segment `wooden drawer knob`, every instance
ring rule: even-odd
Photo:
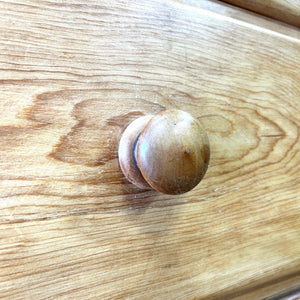
[[[149,188],[149,186],[158,191],[167,194],[181,194],[189,191],[195,187],[202,179],[207,169],[209,160],[210,152],[208,137],[197,120],[192,117],[189,113],[179,110],[172,109],[161,112],[154,116],[146,116],[138,118],[129,125],[124,132],[121,138],[118,151],[120,167],[127,179],[140,188]]]

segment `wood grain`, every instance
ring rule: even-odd
[[[300,39],[282,33],[278,23],[271,30],[241,22],[222,14],[176,1],[41,1],[19,0],[15,1],[0,1],[0,137],[0,238],[0,297],[6,299],[258,299],[275,295],[296,287],[300,281],[300,145],[299,141],[300,63]],[[209,135],[211,150],[211,160],[206,176],[197,188],[185,195],[171,196],[138,189],[125,180],[119,168],[117,157],[118,142],[126,125],[138,117],[173,108],[185,110],[198,119]]]
[[[258,13],[284,22],[295,26],[300,27],[300,4],[299,0],[271,0],[267,1],[253,0],[246,0],[248,1],[240,0],[224,0],[222,1],[227,2]]]

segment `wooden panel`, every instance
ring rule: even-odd
[[[1,18],[0,23],[0,136],[0,196],[0,296],[9,299],[52,299],[56,298],[93,299],[252,299],[266,297],[296,287],[300,276],[300,166],[299,119],[300,41],[296,38],[273,30],[252,26],[216,12],[175,1],[38,1],[0,1]],[[180,108],[196,116],[208,132],[211,145],[211,161],[207,175],[199,186],[187,194],[175,197],[137,189],[126,181],[120,171],[117,159],[118,141],[125,126],[139,115],[155,113],[167,108]]]
[[[267,18],[263,15],[254,12],[222,1],[214,0],[209,1],[187,0],[180,0],[179,2],[190,6],[195,7],[199,10],[207,10],[211,13],[215,13],[218,15],[222,15],[222,17],[234,23],[239,23],[239,25],[243,27],[245,26],[254,28],[258,31],[265,30],[263,31],[271,30],[273,34],[277,33],[300,39],[300,30],[294,26],[287,23],[279,22],[274,19]]]
[[[271,0],[267,1],[255,0],[246,0],[248,1],[240,0],[222,0],[224,1],[244,8],[258,13],[284,22],[295,26],[300,27],[300,0]]]
[[[270,300],[299,300],[300,298],[300,288],[296,288],[296,289],[291,290],[287,292],[281,294],[267,299]]]

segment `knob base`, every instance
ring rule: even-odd
[[[128,127],[124,131],[120,140],[118,152],[119,162],[120,167],[123,173],[128,180],[132,183],[138,187],[142,189],[151,189],[151,188],[142,175],[136,163],[134,156],[134,150],[136,142],[139,136],[153,116],[149,115],[148,116],[144,116],[137,119],[130,123]]]

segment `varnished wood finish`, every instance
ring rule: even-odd
[[[208,139],[206,134],[197,120],[192,117],[189,113],[179,110],[171,109],[162,112],[153,117],[148,123],[140,135],[135,150],[136,161],[144,178],[152,188],[166,194],[180,194],[188,192],[196,186],[204,176],[208,166],[210,152]]]
[[[0,1],[0,89],[0,180],[0,296],[6,299],[261,299],[297,287],[300,279],[300,206],[299,202],[300,182],[299,100],[300,96],[300,44],[297,38],[283,33],[281,25],[272,24],[272,30],[265,30],[270,23],[250,24],[217,12],[173,1],[81,1],[20,1]],[[203,181],[192,191],[184,195],[170,196],[151,191],[142,191],[126,181],[118,165],[117,151],[122,132],[129,123],[139,117],[172,108],[188,111],[199,120],[209,136],[211,151],[210,165]]]
[[[251,10],[258,13],[281,21],[295,26],[300,27],[300,0],[270,0],[266,1],[256,0],[222,0],[225,2],[239,6],[248,10]]]

